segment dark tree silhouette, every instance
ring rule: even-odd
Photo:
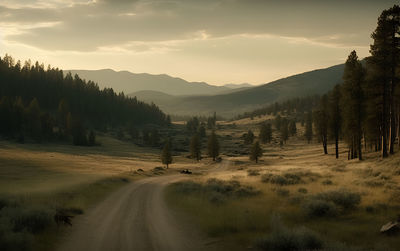
[[[194,134],[196,135],[193,135],[190,141],[190,149],[191,157],[196,160],[199,161],[201,158],[201,142],[200,138],[198,134]]]
[[[329,116],[328,105],[328,99],[327,95],[323,95],[321,98],[320,104],[317,110],[315,110],[313,116],[316,132],[323,146],[324,154],[328,154],[327,148],[328,134],[328,127],[329,119],[328,114]]]
[[[213,158],[213,160],[214,162],[219,155],[219,152],[220,148],[217,136],[215,132],[216,131],[212,131],[212,132],[208,139],[208,155]]]
[[[259,137],[261,142],[264,143],[270,143],[272,139],[272,128],[270,123],[262,123],[260,127],[260,132]]]
[[[164,146],[161,154],[161,158],[162,164],[166,165],[167,168],[169,168],[169,166],[172,162],[173,159],[172,156],[171,150],[170,141],[167,141]]]
[[[253,132],[251,130],[247,130],[249,131],[243,135],[244,139],[244,144],[252,144],[254,140],[255,137]]]
[[[252,146],[250,150],[250,160],[254,160],[257,164],[259,159],[261,156],[262,158],[263,152],[260,145],[259,141],[256,141]]]
[[[305,135],[304,135],[308,143],[311,143],[313,135],[313,127],[312,120],[313,122],[312,116],[312,112],[308,112],[306,117],[305,130]]]
[[[361,161],[362,157],[362,147],[361,142],[363,134],[362,129],[362,124],[364,115],[363,96],[364,70],[361,63],[358,59],[358,56],[354,50],[349,56],[346,62],[343,78],[343,83],[341,87],[342,93],[341,107],[343,116],[343,132],[346,140],[349,146],[349,158],[352,159],[358,157]]]
[[[341,114],[342,112],[340,107],[341,99],[341,94],[340,85],[336,85],[329,95],[329,133],[334,140],[335,142],[335,154],[336,158],[339,158],[339,139],[341,132],[341,128],[342,118]]]

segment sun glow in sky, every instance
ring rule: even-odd
[[[193,81],[203,81],[217,85],[232,83],[241,83],[262,84],[279,78],[314,69],[327,67],[344,62],[350,52],[355,49],[361,58],[369,55],[369,46],[372,42],[370,35],[376,27],[377,19],[382,10],[392,6],[398,1],[392,0],[234,0],[55,0],[1,0],[0,5],[0,55],[7,53],[20,60],[32,59],[64,69],[97,69],[110,68],[116,70],[126,70],[137,73],[142,72],[157,74],[163,73]]]

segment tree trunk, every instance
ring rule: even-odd
[[[336,137],[335,140],[335,151],[336,159],[340,158],[339,157],[339,152],[338,141],[338,137]]]
[[[361,138],[359,138],[357,143],[359,144],[357,145],[358,151],[358,156],[359,160],[362,160],[362,145]]]
[[[328,154],[327,147],[327,143],[325,138],[323,142],[324,154]]]

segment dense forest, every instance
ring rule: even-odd
[[[170,123],[169,116],[165,115],[156,105],[143,103],[134,98],[127,97],[122,93],[117,94],[110,88],[100,89],[96,83],[80,79],[78,75],[73,76],[69,73],[64,76],[63,71],[49,66],[46,70],[44,65],[37,62],[33,64],[28,60],[22,65],[20,61],[16,62],[11,56],[7,55],[0,59],[0,116],[1,120],[0,127],[0,135],[6,138],[14,138],[22,142],[27,138],[38,141],[56,139],[64,139],[72,135],[75,144],[80,145],[88,144],[94,137],[93,132],[87,133],[86,129],[106,130],[110,128],[153,124],[163,126]]]

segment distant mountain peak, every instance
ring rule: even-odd
[[[147,90],[163,92],[170,95],[214,95],[223,93],[232,89],[228,87],[210,85],[204,82],[190,82],[178,77],[173,77],[166,74],[133,73],[128,71],[117,71],[110,69],[103,69],[99,70],[69,70],[73,75],[78,74],[82,79],[91,80],[98,83],[101,89],[105,87],[112,88],[117,92],[132,93]]]

